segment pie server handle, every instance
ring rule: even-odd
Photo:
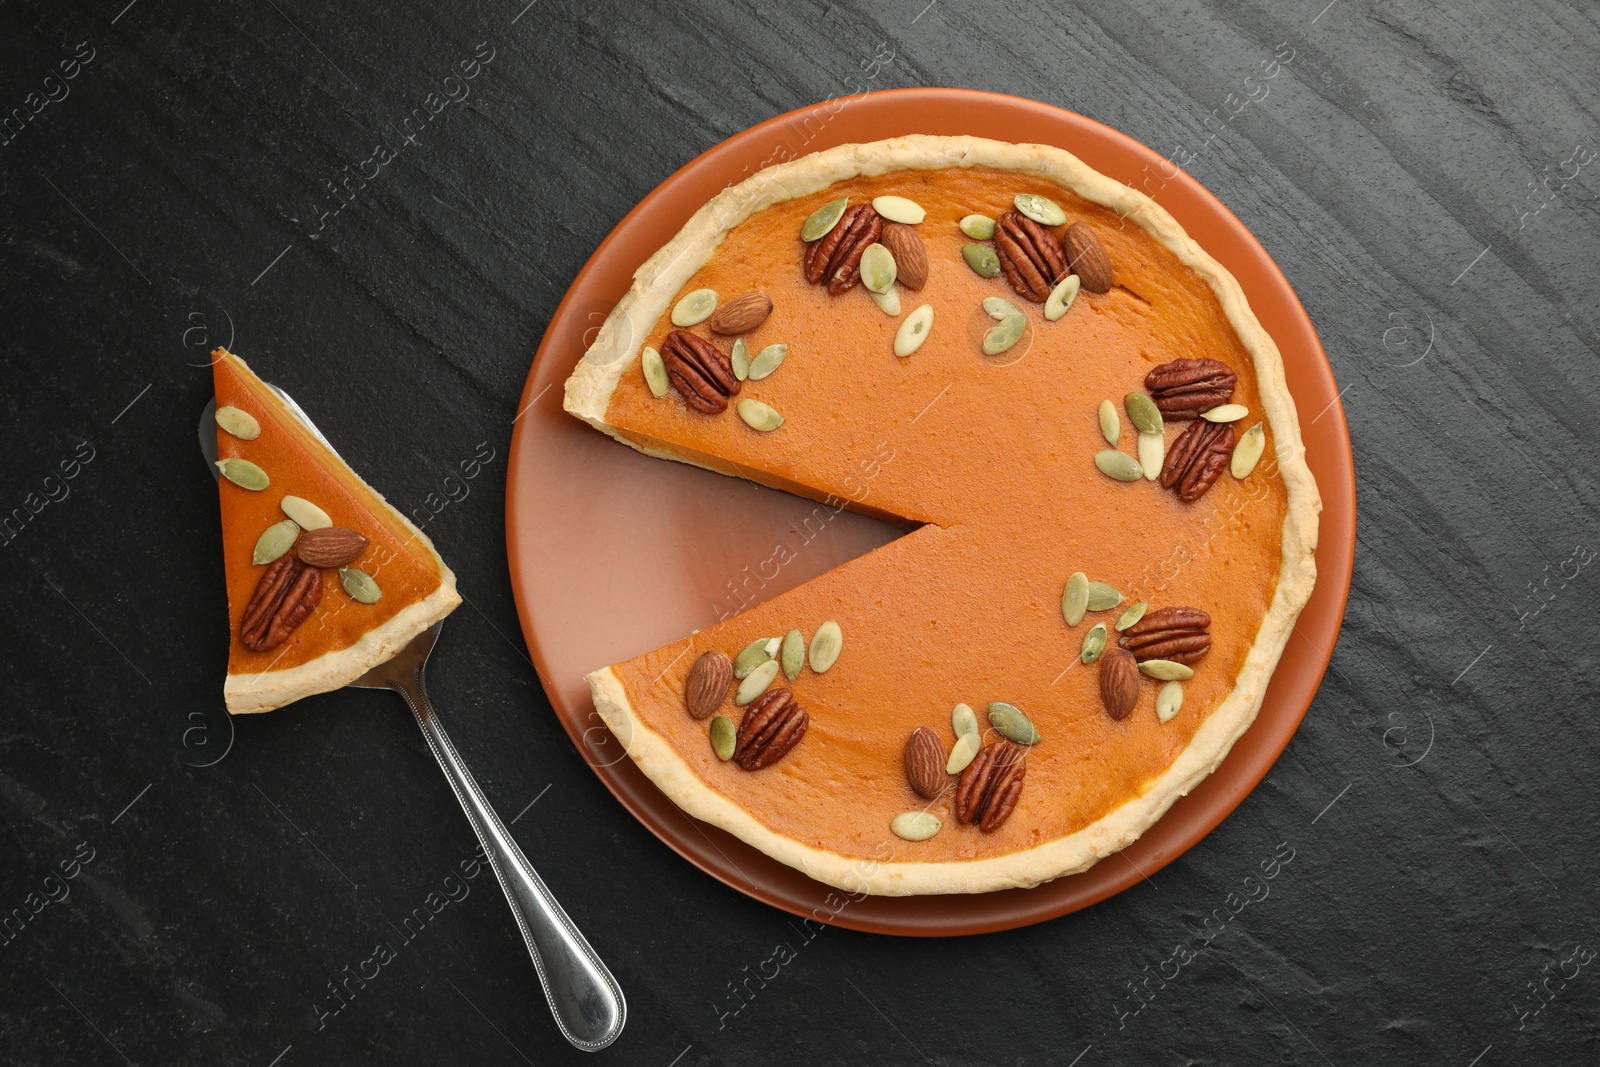
[[[626,999],[612,974],[581,934],[520,850],[456,751],[426,695],[420,662],[414,670],[385,679],[390,687],[404,697],[468,817],[510,905],[559,1029],[570,1043],[583,1051],[598,1051],[615,1042],[626,1021]]]

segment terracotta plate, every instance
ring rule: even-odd
[[[508,471],[507,534],[510,569],[521,623],[550,700],[579,751],[628,810],[670,847],[720,881],[776,907],[860,930],[909,935],[971,934],[1032,924],[1094,904],[1154,873],[1197,842],[1235,808],[1272,766],[1309,708],[1335,645],[1348,592],[1356,533],[1352,452],[1332,373],[1308,316],[1277,267],[1240,221],[1190,177],[1172,171],[1157,153],[1094,121],[1037,102],[961,89],[907,89],[836,100],[773,118],[726,140],[685,165],[640,202],[602,243],[579,273],[548,325],[520,400]],[[876,520],[841,512],[761,589],[757,569],[780,539],[791,541],[814,503],[677,463],[646,458],[561,412],[562,383],[641,264],[712,195],[760,168],[830,146],[912,133],[969,134],[1062,146],[1111,177],[1145,189],[1239,279],[1256,313],[1280,346],[1302,420],[1308,455],[1324,499],[1316,590],[1291,637],[1258,719],[1219,769],[1129,849],[1085,872],[1035,888],[978,895],[860,899],[840,908],[841,896],[717,829],[688,818],[637,770],[595,714],[582,675],[710,625],[742,596],[769,597],[884,543],[898,532]]]

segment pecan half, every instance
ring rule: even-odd
[[[691,407],[708,414],[715,414],[726,410],[729,397],[739,392],[741,384],[734,374],[730,357],[722,352],[711,341],[684,330],[674,330],[664,340],[660,352],[671,383]]]
[[[766,767],[783,758],[803,738],[809,723],[809,715],[795,703],[792,691],[785,688],[774,688],[768,690],[746,709],[738,728],[733,760],[744,770],[753,771]]]
[[[1168,453],[1158,481],[1161,486],[1175,491],[1181,501],[1190,504],[1204,495],[1228,466],[1235,443],[1235,434],[1232,424],[1196,420],[1177,438]]]
[[[1067,272],[1066,257],[1061,245],[1047,228],[1015,211],[1008,211],[997,221],[994,241],[1002,270],[1015,291],[1028,300],[1039,303],[1045,302],[1054,286]]]
[[[962,773],[958,782],[955,809],[958,820],[965,824],[977,823],[983,831],[994,831],[1008,818],[1016,806],[1023,784],[1025,773],[1025,748],[1008,742],[997,742],[984,747]]]
[[[859,266],[862,254],[868,245],[878,241],[882,233],[883,219],[869,204],[851,204],[830,232],[807,247],[804,262],[806,280],[814,284],[826,282],[830,294],[839,295],[854,286],[859,279]]]
[[[303,565],[294,555],[284,555],[268,567],[261,577],[245,609],[240,626],[240,640],[250,651],[263,652],[282,644],[320,602],[323,584],[321,569]]]
[[[1171,607],[1149,612],[1121,635],[1120,644],[1132,653],[1137,661],[1164,659],[1187,663],[1200,659],[1209,651],[1212,641],[1207,629],[1211,621],[1208,612],[1192,607]]]
[[[1182,358],[1157,366],[1146,375],[1145,384],[1163,415],[1176,418],[1195,418],[1205,411],[1225,403],[1231,398],[1238,377],[1231,368],[1217,360]]]

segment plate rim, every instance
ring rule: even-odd
[[[859,931],[910,936],[958,936],[1017,928],[1079,911],[1128,889],[1196,846],[1249,796],[1288,746],[1318,693],[1341,629],[1353,573],[1356,520],[1354,458],[1337,383],[1316,330],[1297,294],[1264,246],[1220,200],[1183,169],[1162,183],[1173,186],[1196,203],[1175,213],[1183,224],[1194,211],[1210,214],[1239,244],[1223,256],[1208,242],[1205,248],[1237,277],[1238,255],[1247,256],[1266,279],[1240,283],[1258,316],[1267,305],[1284,313],[1297,329],[1294,372],[1334,399],[1312,421],[1330,419],[1335,448],[1312,463],[1323,502],[1317,550],[1318,580],[1293,632],[1310,646],[1313,657],[1293,681],[1295,693],[1273,693],[1283,675],[1276,670],[1255,721],[1222,762],[1178,807],[1205,791],[1206,812],[1198,827],[1177,831],[1178,841],[1163,854],[1140,864],[1128,856],[1172,817],[1172,809],[1137,841],[1117,854],[1127,861],[1128,872],[1109,876],[1103,869],[1110,856],[1081,874],[1063,876],[1034,888],[968,895],[859,898],[827,917],[746,876],[732,859],[718,866],[679,841],[696,828],[721,856],[711,834],[750,848],[723,831],[697,823],[663,795],[657,794],[669,812],[648,811],[622,788],[618,774],[641,773],[630,763],[619,773],[611,765],[590,767],[625,810],[678,855],[737,892],[799,917]],[[536,399],[535,388],[553,356],[584,280],[607,267],[610,250],[676,185],[721,180],[751,146],[768,142],[776,131],[822,120],[808,152],[855,141],[880,139],[942,125],[939,120],[906,121],[905,112],[945,108],[952,112],[999,110],[1041,123],[1041,143],[1057,143],[1078,155],[1085,146],[1152,164],[1167,162],[1158,153],[1123,133],[1080,114],[1023,97],[952,87],[877,90],[845,99],[839,110],[828,110],[839,98],[783,112],[738,132],[699,153],[650,190],[613,226],[574,276],[545,326],[517,405],[520,414]],[[506,477],[506,543],[512,589],[520,626],[541,681],[550,676],[520,577],[531,564],[520,553],[516,501],[529,421],[513,426]],[[828,121],[846,106],[871,113],[864,117],[887,127],[870,138],[828,136]],[[585,745],[586,707],[565,708],[558,687],[544,685],[546,698],[575,746]],[[1273,727],[1264,751],[1242,764],[1236,758],[1247,738],[1269,721]],[[959,921],[928,924],[929,901],[966,913]],[[1326,647],[1311,640],[1299,626],[1314,603],[1319,607],[1317,634],[1326,637]],[[1070,886],[1094,873],[1105,884],[1072,896]],[[1037,906],[985,907],[1018,894],[1027,894]],[[792,872],[820,893],[837,891]],[[1264,714],[1272,701],[1297,706]],[[624,277],[630,280],[637,263],[624,264]],[[1270,329],[1284,353],[1291,348]]]

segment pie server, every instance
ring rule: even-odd
[[[348,684],[355,687],[395,690],[406,701],[466,814],[511,907],[559,1029],[570,1043],[583,1051],[597,1051],[611,1045],[620,1035],[626,1020],[626,1001],[615,979],[567,915],[520,850],[458,754],[427,697],[424,685],[424,666],[442,627],[442,620],[417,635],[399,654]],[[215,399],[204,407],[199,424],[200,448],[214,477],[220,478],[217,461]],[[294,401],[279,388],[271,386],[287,407],[322,444],[338,454]]]

